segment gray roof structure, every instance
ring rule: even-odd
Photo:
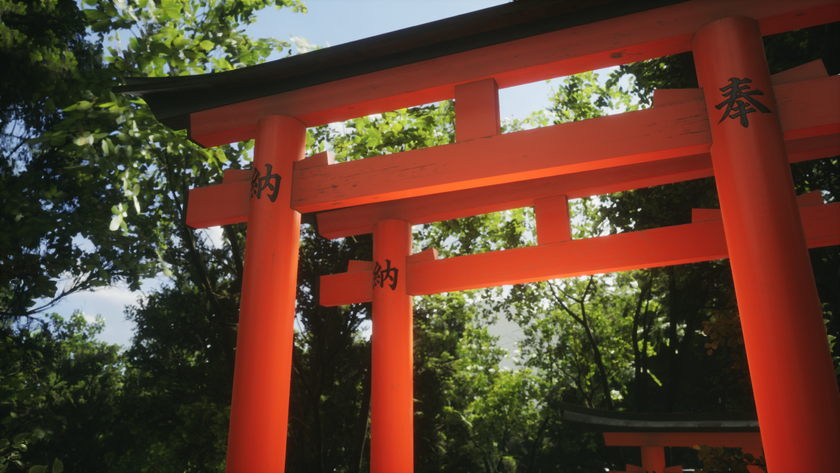
[[[605,432],[760,432],[756,413],[637,413],[610,411],[592,409],[565,403],[560,403],[563,410],[563,421],[575,423],[584,431]]]

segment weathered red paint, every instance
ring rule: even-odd
[[[785,148],[779,114],[764,52],[759,24],[754,19],[738,17],[718,20],[701,29],[693,39],[693,51],[700,85],[703,89],[711,126],[712,142],[711,152],[727,245],[730,258],[768,470],[783,472],[837,472],[840,458],[840,399],[815,284]],[[744,99],[725,117],[724,89],[734,79],[749,79],[745,91],[759,90],[764,94],[750,96],[769,110],[765,113],[753,103],[745,125],[737,114],[750,100]]]
[[[406,290],[406,258],[411,254],[412,242],[411,224],[398,220],[386,220],[376,224],[374,231],[374,275],[377,268],[382,279],[377,285],[376,275],[373,279],[372,323],[373,327],[372,342],[371,439],[371,473],[413,473],[413,336],[412,301]],[[384,271],[396,269],[397,273]]]
[[[327,166],[310,167],[295,172],[292,207],[303,213],[314,212],[518,182],[522,181],[594,171],[609,180],[616,167],[692,156],[708,152],[711,142],[710,127],[703,99],[682,103],[494,136],[478,138],[445,145],[373,157]],[[832,135],[835,143],[840,141],[840,116],[835,112],[840,106],[840,76],[776,86],[783,129],[787,141]],[[570,193],[557,188],[554,193]]]
[[[281,176],[279,193],[273,203],[265,193],[259,198],[250,198],[248,223],[235,368],[226,468],[230,473],[274,473],[284,471],[291,365],[300,225],[300,214],[289,207],[293,163],[304,157],[305,125],[292,117],[269,116],[258,121],[254,160],[254,168],[264,173],[268,164]]]
[[[410,256],[407,266],[409,295],[415,296],[571,277],[664,266],[727,258],[728,254],[719,209],[696,209],[697,223],[569,241],[560,241],[528,247],[448,258],[439,260],[425,252]],[[809,249],[840,244],[840,203],[813,205],[813,197],[802,198],[801,216]],[[321,276],[321,305],[334,306],[372,301],[372,294],[369,289],[372,276],[371,269],[351,269],[346,273]]]
[[[659,446],[648,446],[644,445],[641,447],[642,465],[643,469],[647,472],[663,472],[665,468],[665,463],[664,448]]]
[[[462,141],[501,134],[500,110],[499,105],[498,86],[493,78],[455,86],[455,121],[456,141]]]

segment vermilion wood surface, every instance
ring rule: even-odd
[[[599,195],[713,176],[709,154],[620,167],[466,190],[354,207],[317,214],[319,234],[330,239],[370,233],[375,222],[386,219],[403,218],[414,225],[459,218],[522,207],[533,206],[536,199],[553,195],[560,191],[565,192],[570,199]],[[246,222],[248,197],[250,182],[235,181],[227,184],[191,189],[187,214],[187,224],[195,229]],[[785,142],[791,163],[840,155],[840,135],[834,134]],[[298,162],[305,163],[314,157]]]
[[[657,446],[641,446],[642,462],[642,466],[645,471],[654,472],[664,472],[665,466],[664,448]]]
[[[710,155],[704,154],[689,157],[634,165],[473,189],[366,205],[325,212],[317,214],[319,234],[327,238],[336,238],[371,233],[375,222],[384,219],[401,217],[415,225],[466,217],[534,205],[535,199],[554,195],[558,192],[563,192],[571,199],[648,187],[713,176]],[[786,142],[791,163],[840,155],[840,134],[820,137]]]
[[[692,223],[696,223],[706,221],[719,220],[722,218],[720,209],[696,209],[692,209]],[[797,196],[797,203],[800,208],[824,204],[824,202],[821,191],[818,190]]]
[[[551,243],[571,240],[571,233],[567,195],[558,195],[554,196],[541,198],[535,200],[535,214],[537,237],[539,245]]]
[[[748,448],[757,446],[760,451],[761,439],[761,434],[756,432],[624,432],[604,432],[605,445],[610,446],[655,446],[688,447],[704,444],[711,446],[719,446],[734,447],[743,446]]]
[[[248,199],[250,192],[250,180],[231,182],[230,183],[190,189],[187,210],[186,224],[195,229],[246,222],[248,215]]]
[[[253,169],[228,169],[224,171],[223,178],[223,184],[230,184],[241,181],[250,180],[253,174]]]
[[[373,279],[372,274],[372,261],[366,269],[349,268],[348,272],[320,277],[319,298],[319,302],[322,306],[331,307],[350,304],[370,302],[373,296],[372,283]]]
[[[840,5],[832,0],[696,0],[648,11],[412,64],[191,114],[191,139],[209,147],[253,138],[256,119],[269,114],[295,116],[310,127],[454,98],[455,85],[491,78],[502,88],[688,51],[693,34],[708,23],[724,16],[744,16],[759,19],[764,36],[840,20]]]
[[[828,73],[821,58],[770,76],[772,86],[794,83],[802,81],[828,77]]]
[[[512,182],[691,155],[707,152],[710,141],[703,101],[689,103],[616,115],[411,151],[303,170],[295,174],[292,206],[302,212],[311,212]]]
[[[195,229],[246,222],[248,214],[252,169],[239,170],[235,169],[229,169],[224,172],[223,184],[191,189],[189,195],[186,221],[187,225]],[[331,165],[335,162],[332,152],[326,151],[294,163],[294,169],[305,169],[310,167]]]
[[[323,306],[331,307],[356,303],[370,302],[372,298],[373,262],[351,260],[346,273],[320,276],[320,285],[319,303]],[[405,261],[409,265],[413,262],[435,260],[439,257],[436,249],[429,249],[409,256]],[[409,277],[406,272],[405,278]]]
[[[821,58],[771,76],[771,82],[773,86],[829,77]],[[653,106],[656,107],[703,99],[703,91],[700,89],[654,89]]]
[[[681,264],[727,258],[728,254],[721,220],[705,222],[556,243],[438,260],[431,251],[409,256],[407,273],[408,293],[415,296],[571,277]],[[801,209],[802,222],[809,249],[840,244],[840,203],[805,207]],[[321,305],[334,306],[371,301],[364,289],[372,280],[372,272],[368,270],[321,276]]]
[[[710,155],[705,154],[545,178],[371,204],[321,213],[317,216],[319,233],[328,239],[370,233],[375,222],[383,219],[402,218],[415,225],[534,205],[534,199],[564,193],[571,199],[713,176]],[[790,113],[791,117],[783,118],[783,124],[791,128],[785,134],[791,137],[786,143],[790,163],[840,155],[840,114],[836,113],[840,106],[840,78],[833,77],[777,87],[781,114]],[[794,104],[796,95],[808,98],[813,105],[812,109]],[[797,139],[793,137],[825,132],[823,136]],[[456,160],[460,157],[451,152],[451,159]],[[523,141],[521,149],[527,149],[528,143]],[[612,128],[606,127],[603,132],[608,134]],[[498,137],[516,136],[520,133]]]
[[[800,216],[810,210],[829,206],[798,207],[791,172],[785,152],[783,129],[795,116],[811,113],[838,116],[838,108],[830,112],[803,107],[798,101],[787,102],[782,91],[797,85],[789,84],[772,87],[758,22],[741,17],[718,20],[703,28],[693,39],[693,50],[698,78],[710,117],[713,142],[711,152],[734,283],[768,471],[836,472],[840,459],[840,398],[823,320],[823,316]],[[747,103],[746,92],[736,94],[734,87],[738,80],[749,80],[737,88],[755,95]],[[785,383],[779,383],[779,373],[785,373]],[[745,110],[751,111],[745,116],[738,116]]]
[[[496,82],[491,78],[479,81],[455,86],[455,118],[456,140],[462,141],[501,134],[498,89]]]
[[[564,242],[409,264],[409,294],[424,295],[546,280],[690,263],[727,258],[727,250],[721,221],[713,221]],[[810,247],[840,245],[840,204],[835,204],[803,208],[802,213]],[[812,233],[815,240],[810,240]]]
[[[604,437],[606,446],[663,447],[692,447],[703,444],[714,447],[720,446],[731,447],[741,447],[744,453],[750,453],[756,458],[762,457],[763,453],[761,434],[757,432],[745,432],[741,433],[733,432],[604,432]],[[748,467],[749,471],[757,473],[761,470],[756,467]],[[632,470],[628,464],[627,471],[645,471],[644,469]],[[664,469],[663,472],[674,471],[682,471],[676,469],[672,470]]]
[[[227,472],[275,473],[284,471],[294,324],[297,267],[300,236],[300,215],[289,207],[290,184],[293,162],[304,158],[305,126],[295,118],[271,116],[260,120],[254,158],[255,167],[264,172],[268,164],[280,179],[273,184],[280,187],[273,202],[265,193],[250,200],[247,236],[237,341],[226,467]]]
[[[707,154],[682,158],[553,177],[398,200],[341,209],[317,214],[319,234],[327,238],[336,238],[371,233],[375,222],[383,219],[401,217],[415,225],[459,218],[534,205],[535,199],[563,193],[571,199],[706,177],[712,174],[710,158]]]
[[[374,271],[379,269],[380,281],[372,279],[372,356],[370,469],[371,473],[410,473],[414,471],[413,447],[414,443],[413,420],[414,416],[413,389],[413,326],[412,299],[406,292],[406,260],[412,249],[412,229],[408,222],[397,220],[387,220],[378,223],[374,229],[373,246]]]
[[[292,207],[305,213],[540,178],[695,155],[707,152],[711,143],[704,101],[700,100],[519,132],[325,166],[312,167],[295,172]],[[783,129],[788,140],[840,134],[840,76],[777,86],[776,92]]]
[[[375,264],[371,261],[349,260],[347,273],[358,271],[372,270]]]
[[[362,206],[318,215],[319,232],[328,239],[372,232],[373,223],[382,219],[399,218],[419,224],[533,205],[534,198],[564,193],[570,198],[576,198],[693,179],[712,175],[709,155],[697,155],[660,162],[640,164],[486,187]],[[789,159],[794,162],[837,155],[840,151],[840,117],[834,111],[840,108],[840,81],[836,77],[796,84],[776,86],[776,90],[786,134]],[[247,199],[250,183],[246,180],[251,170],[227,170],[224,184],[191,190],[187,212],[187,224],[196,229],[247,221]],[[334,161],[331,153],[325,152],[295,163],[295,173],[329,167]],[[805,77],[803,70],[811,76],[818,67],[806,65],[805,69],[789,75],[789,79]],[[800,98],[812,104],[815,100],[819,105],[801,105]],[[696,93],[692,88],[677,93]],[[528,143],[523,139],[521,146],[527,150]]]

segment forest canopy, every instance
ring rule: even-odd
[[[272,38],[252,38],[246,30],[258,11],[273,5],[292,17],[307,12],[301,0],[252,0],[28,1],[0,0],[0,71],[0,97],[0,194],[3,200],[0,239],[0,471],[224,471],[247,225],[224,225],[220,247],[183,223],[188,189],[221,183],[223,169],[250,169],[253,141],[205,149],[156,121],[145,101],[112,92],[129,77],[162,77],[225,71],[260,64],[273,52],[292,54],[292,44]],[[615,411],[642,412],[755,412],[755,408],[729,262],[715,261],[414,298],[415,471],[551,472],[614,469],[641,463],[639,448],[605,447],[603,437],[562,421],[563,403]],[[327,241],[307,225],[302,226],[286,472],[368,471],[371,343],[364,330],[370,320],[370,304],[324,308],[316,302],[318,276],[346,271],[349,260],[372,260],[371,235]],[[624,65],[601,75],[591,72],[555,79],[549,106],[525,119],[504,121],[503,134],[650,107],[654,88],[697,88],[691,53]],[[692,208],[719,208],[713,177],[571,201],[574,239],[690,223]],[[307,131],[307,156],[330,148],[339,162],[454,142],[454,104],[449,101],[349,120],[341,127],[320,126]],[[534,208],[523,208],[414,227],[414,249],[436,248],[446,257],[536,245]],[[130,347],[99,342],[103,322],[88,322],[78,313],[67,319],[46,312],[66,295],[120,283],[137,290],[141,279],[163,274],[168,282],[124,310],[137,327]],[[831,76],[840,73],[837,23],[764,38],[772,74],[821,58]],[[840,353],[833,343],[840,330],[840,249],[830,247],[809,250],[837,372],[840,378]],[[836,157],[792,164],[797,194],[820,190],[828,203],[840,197],[840,164]],[[689,449],[667,449],[667,464],[701,468],[723,460]],[[515,350],[503,349],[491,329],[500,319],[516,325],[523,334]],[[739,449],[734,449],[728,467],[746,467]]]

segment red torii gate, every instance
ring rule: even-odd
[[[411,296],[731,257],[768,466],[779,471],[828,471],[840,464],[840,402],[806,247],[840,244],[840,204],[818,205],[814,194],[795,199],[788,162],[840,155],[840,77],[827,77],[820,63],[769,76],[761,36],[840,20],[840,2],[824,0],[752,0],[603,2],[580,9],[555,0],[508,5],[222,75],[137,80],[121,91],[143,95],[161,121],[176,129],[187,129],[192,139],[205,147],[256,138],[254,171],[226,172],[224,184],[191,191],[187,222],[197,228],[245,221],[249,222],[227,465],[228,471],[282,471],[284,463],[300,214],[317,212],[320,233],[330,238],[374,232],[374,263],[352,263],[348,273],[322,278],[322,304],[374,301],[374,325],[381,336],[374,347],[372,409],[372,471],[412,471],[413,461],[411,427]],[[693,50],[701,90],[657,91],[653,109],[500,136],[497,88]],[[575,241],[569,239],[566,199],[704,177],[715,174],[722,211],[695,211],[693,224]],[[305,128],[455,97],[457,143],[333,165],[327,153],[303,160]],[[439,260],[432,250],[411,256],[410,225],[532,205],[536,207],[539,246]],[[779,369],[791,376],[787,386],[774,384]],[[276,303],[259,296],[275,293]]]
[[[653,472],[666,473],[681,473],[684,469],[679,465],[666,466],[664,447],[691,447],[704,444],[712,447],[723,446],[739,446],[745,454],[749,453],[755,458],[762,456],[761,439],[755,416],[748,413],[643,414],[637,413],[602,411],[569,404],[561,403],[563,411],[563,421],[575,424],[583,431],[602,433],[606,446],[620,446],[641,447],[642,466],[626,465],[625,472],[649,473]],[[756,466],[748,466],[749,472],[761,472],[760,468]]]

